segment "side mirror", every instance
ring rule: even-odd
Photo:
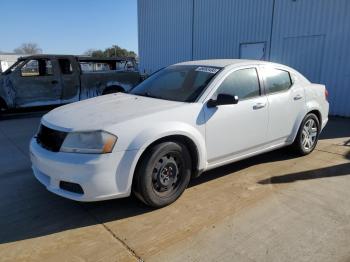
[[[239,100],[238,96],[225,94],[218,94],[216,100],[211,99],[207,102],[207,106],[210,108],[211,107],[215,107],[221,105],[228,105],[237,104]]]

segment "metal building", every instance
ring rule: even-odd
[[[213,58],[248,58],[269,60],[289,65],[297,69],[313,82],[326,84],[330,94],[331,114],[345,116],[350,116],[350,0],[345,0],[138,0],[138,22],[140,69],[149,73],[163,67],[180,61]]]

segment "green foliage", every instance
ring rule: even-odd
[[[135,52],[131,51],[129,51],[116,45],[112,45],[114,46],[107,48],[104,50],[97,50],[91,49],[85,52],[84,55],[86,55],[98,58],[103,58],[122,57],[135,57],[137,56]]]

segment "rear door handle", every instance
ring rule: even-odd
[[[294,98],[294,100],[298,100],[302,99],[302,96],[299,94],[297,94]]]
[[[265,107],[267,105],[264,103],[258,103],[254,105],[253,108],[255,110],[257,110]]]

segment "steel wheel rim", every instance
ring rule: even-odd
[[[170,153],[166,154],[158,159],[153,168],[152,177],[152,185],[154,192],[158,195],[162,197],[167,197],[172,195],[178,188],[181,183],[182,177],[182,161],[180,156],[174,152],[175,153]]]
[[[304,125],[302,132],[302,140],[301,138],[303,148],[308,151],[312,149],[314,146],[317,138],[318,132],[318,130],[316,122],[314,119],[308,119]]]

